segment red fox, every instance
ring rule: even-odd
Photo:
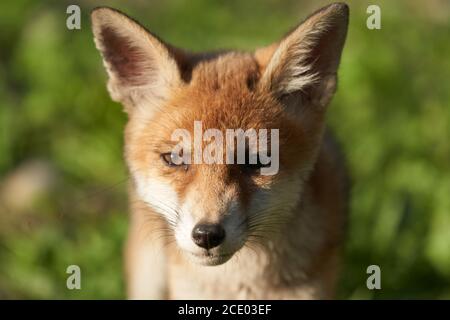
[[[336,89],[337,71],[347,32],[349,11],[347,4],[335,3],[318,10],[276,43],[251,52],[225,51],[209,53],[191,53],[168,44],[122,13],[105,7],[95,9],[91,15],[95,43],[102,56],[109,77],[108,89],[113,100],[122,103],[129,119],[125,129],[125,157],[131,178],[129,187],[131,214],[125,257],[128,294],[129,299],[328,299],[334,296],[344,235],[348,199],[347,177],[344,162],[325,124],[326,109]],[[270,136],[271,147],[265,147],[270,162],[263,163],[258,154],[255,161],[206,163],[175,159],[173,133],[179,128],[194,136],[197,121],[205,129],[225,133],[228,129],[257,130],[277,130],[277,136]],[[215,150],[216,160],[228,156],[230,149],[234,160],[236,150],[228,147],[225,155]],[[275,161],[279,162],[271,175],[261,173]],[[184,156],[191,153],[193,145],[183,146]],[[207,138],[200,138],[200,147],[205,147]]]

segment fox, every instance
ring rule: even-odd
[[[90,12],[95,45],[101,55],[108,77],[107,88],[113,100],[122,104],[127,117],[124,133],[124,156],[129,175],[129,228],[124,250],[124,269],[128,299],[334,299],[343,255],[349,196],[349,182],[344,156],[326,123],[327,109],[337,88],[337,72],[348,30],[349,8],[345,3],[333,3],[316,11],[276,42],[251,51],[225,50],[198,53],[176,47],[161,39],[124,13],[108,7],[99,7]],[[279,170],[269,175],[260,174],[267,165],[258,160],[252,164],[246,158],[243,163],[199,163],[175,162],[172,151],[176,142],[171,138],[174,131],[182,128],[193,134],[195,121],[201,121],[203,128],[224,131],[231,128],[252,129],[278,129]]]

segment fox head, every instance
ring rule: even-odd
[[[335,91],[337,70],[346,35],[348,22],[348,7],[344,4],[332,4],[313,14],[278,42],[251,52],[228,51],[206,54],[194,54],[168,44],[120,12],[107,8],[98,8],[91,13],[95,43],[102,56],[109,77],[108,88],[113,100],[122,103],[129,119],[125,132],[125,157],[138,197],[156,212],[164,217],[178,245],[187,256],[204,265],[217,265],[225,262],[244,246],[257,242],[262,244],[274,237],[284,223],[288,223],[301,198],[303,183],[312,169],[321,143],[326,109]],[[197,163],[175,162],[172,156],[176,142],[171,137],[176,130],[181,128],[194,135],[195,122],[201,122],[203,130],[213,129],[220,132],[230,129],[278,130],[277,144],[271,144],[270,153],[278,152],[279,169],[272,175],[261,175],[262,163]],[[200,144],[204,146],[207,139],[202,138]]]

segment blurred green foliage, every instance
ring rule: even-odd
[[[8,206],[5,197],[0,204],[0,298],[124,298],[122,247],[126,236],[127,214],[126,193],[127,175],[122,158],[122,131],[126,118],[119,105],[110,101],[105,86],[106,77],[90,31],[89,12],[93,7],[106,4],[128,13],[167,41],[192,50],[227,48],[251,49],[274,41],[326,1],[211,1],[207,0],[139,1],[44,1],[18,0],[0,2],[0,172],[0,184],[31,161],[45,163],[55,178],[31,204]],[[345,260],[339,293],[339,298],[450,298],[450,89],[450,5],[444,1],[351,1],[351,24],[340,70],[340,87],[330,109],[329,120],[346,153],[353,182],[351,214]],[[82,30],[68,31],[65,25],[67,5],[78,3],[82,10]],[[80,265],[82,272],[82,290],[67,291],[65,270],[70,263]],[[372,264],[380,265],[382,273],[382,291],[369,291],[366,287],[366,267]],[[382,30],[366,29],[366,6],[377,3],[382,8]]]

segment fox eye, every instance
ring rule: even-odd
[[[244,172],[250,174],[255,174],[259,173],[258,169],[259,170],[262,168],[270,167],[271,166],[271,162],[269,160],[269,163],[265,164],[261,163],[261,162],[258,156],[257,162],[253,164],[251,163],[246,163],[242,165],[243,169]]]
[[[178,164],[174,161],[173,154],[172,152],[167,152],[169,153],[164,153],[160,155],[161,158],[164,163],[165,164],[170,167],[183,167],[185,171],[186,170],[188,169],[188,165],[183,162],[182,162]]]

